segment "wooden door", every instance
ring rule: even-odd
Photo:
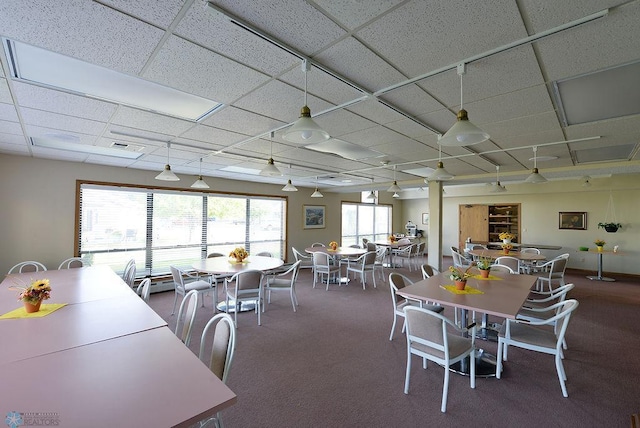
[[[488,222],[488,214],[489,210],[487,205],[459,205],[459,247],[461,251],[464,247],[464,244],[468,237],[473,241],[487,242],[488,240],[489,227]]]

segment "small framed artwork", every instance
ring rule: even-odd
[[[429,213],[422,213],[422,224],[427,225],[428,225],[429,221]]]
[[[325,228],[325,205],[303,205],[303,223],[305,229],[310,229]]]
[[[587,212],[559,212],[559,229],[587,230]]]

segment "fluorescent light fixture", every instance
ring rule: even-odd
[[[66,141],[62,141],[53,139],[46,139],[33,137],[30,139],[33,146],[47,148],[70,151],[89,154],[116,157],[128,159],[137,159],[144,154],[141,152],[134,152],[122,149],[88,145]]]
[[[222,105],[222,104],[137,77],[132,76],[16,41],[4,39],[5,49],[13,77],[23,80],[111,102],[192,121],[197,121],[207,116]]]

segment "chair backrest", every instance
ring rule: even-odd
[[[376,251],[377,247],[377,245],[373,242],[367,242],[367,244],[365,246],[366,250],[369,251]]]
[[[407,238],[402,238],[397,241],[398,245],[407,245],[411,244],[411,240]]]
[[[176,321],[175,335],[188,347],[190,343],[192,329],[197,310],[198,296],[198,290],[190,290],[184,297],[181,303]]]
[[[559,352],[565,339],[564,338],[571,315],[578,306],[578,301],[574,299],[569,299],[558,303],[557,302],[558,308],[556,309],[557,313],[556,315],[557,319],[555,329],[557,337],[556,348]],[[550,307],[553,308],[554,304]]]
[[[484,245],[474,244],[471,249],[474,250],[487,250],[488,248]]]
[[[175,286],[176,290],[180,291],[184,294],[185,289],[184,280],[184,279],[182,275],[182,271],[178,268],[174,266],[170,266],[170,268],[172,276]]]
[[[397,291],[409,285],[414,283],[407,277],[401,274],[393,272],[389,274],[389,278],[390,286],[392,297],[394,304],[394,308],[398,301],[405,299],[397,294]]]
[[[408,305],[404,309],[406,324],[406,333],[408,342],[416,342],[421,344],[420,350],[441,360],[448,360],[448,335],[446,332],[446,318],[437,312],[422,308]]]
[[[541,254],[540,250],[537,248],[527,247],[529,248],[521,248],[520,251],[522,253]]]
[[[58,268],[58,270],[62,269],[79,268],[86,266],[88,266],[91,264],[89,262],[79,257],[71,257],[61,262],[61,263]]]
[[[375,249],[374,251],[370,251],[366,252],[363,256],[363,262],[365,266],[375,265],[377,255]]]
[[[222,253],[216,252],[212,252],[207,255],[207,258],[222,257],[224,257],[224,254]]]
[[[559,256],[552,260],[552,264],[550,270],[550,278],[558,278],[563,277],[565,272],[569,256],[569,254],[564,254]]]
[[[376,250],[376,263],[383,263],[387,253],[387,247],[381,246],[379,246]]]
[[[252,291],[259,290],[261,287],[264,275],[263,271],[257,270],[250,269],[252,270],[245,270],[237,273],[230,278],[229,281],[236,281],[236,293],[241,295],[243,291]]]
[[[517,258],[509,256],[502,256],[495,259],[494,264],[497,264],[506,266],[510,267],[513,271],[515,273],[519,273],[520,269],[520,260]]]
[[[139,296],[147,303],[149,303],[150,295],[151,278],[144,278],[140,283],[137,288],[136,291]]]
[[[217,314],[210,319],[204,328],[200,344],[199,359],[220,379],[226,384],[235,351],[236,329],[234,322],[231,316],[227,314]],[[207,349],[207,343],[211,335],[211,346]]]
[[[298,251],[295,247],[291,247],[294,257],[297,261],[300,260],[310,260],[312,257],[309,255],[303,254]]]
[[[428,278],[435,275],[439,273],[438,269],[428,264],[422,264],[421,266],[421,270],[423,278],[424,279]]]
[[[541,293],[539,292],[535,293],[535,298],[531,298],[531,297],[526,300],[529,302],[536,302],[540,304],[542,303],[545,305],[550,306],[553,304],[564,301],[569,291],[574,288],[574,283],[570,283],[561,286],[554,289],[550,292],[545,292]]]
[[[130,259],[127,263],[123,272],[122,277],[123,281],[132,288],[134,285],[135,278],[136,272],[136,268],[135,259]]]
[[[255,255],[255,256],[272,257],[273,257],[272,253],[267,251],[262,251],[264,252],[260,252],[256,254]]]
[[[328,270],[330,265],[330,256],[327,254],[323,252],[319,251],[313,253],[312,258],[313,256],[313,262],[314,268],[318,269],[319,268],[323,269],[323,268]]]
[[[514,271],[510,266],[499,264],[494,264],[492,265],[491,266],[491,272],[501,272],[505,273],[514,274],[518,273],[518,271]]]
[[[316,242],[312,244],[311,247],[326,247],[326,245],[322,243],[318,242]]]
[[[367,247],[367,243],[370,241],[366,238],[362,238],[363,248],[366,248]]]
[[[36,261],[25,261],[15,265],[9,270],[8,274],[16,273],[31,272],[35,272],[46,271],[47,269],[43,264]]]
[[[454,247],[451,247],[452,258],[453,260],[453,265],[456,267],[468,267],[469,263],[467,263],[467,261],[459,252],[454,250]]]

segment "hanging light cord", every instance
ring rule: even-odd
[[[304,94],[305,98],[304,99],[304,105],[307,106],[308,106],[307,101],[307,75],[308,71],[307,68],[306,59],[303,64],[304,73],[305,83],[305,90]]]
[[[534,169],[538,168],[537,167],[537,146],[535,146],[533,147],[534,157]]]
[[[463,73],[460,73],[460,110],[463,110]]]
[[[496,171],[497,183],[495,184],[499,185],[499,165],[496,165]]]

